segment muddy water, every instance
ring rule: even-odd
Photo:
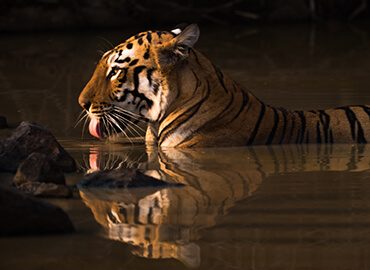
[[[132,29],[119,32],[2,35],[0,47],[0,115],[6,115],[12,125],[24,119],[38,122],[50,128],[78,161],[82,172],[123,167],[137,167],[148,174],[173,182],[185,183],[185,187],[154,190],[142,189],[114,192],[110,190],[80,189],[80,199],[50,201],[61,206],[69,214],[78,232],[72,235],[5,238],[0,239],[0,269],[7,269],[237,269],[367,269],[370,262],[370,150],[368,146],[335,145],[326,147],[317,145],[158,151],[146,150],[143,146],[109,145],[91,139],[86,133],[81,140],[81,126],[73,127],[80,111],[76,101],[79,92],[88,79],[101,50],[110,46],[102,37],[115,44],[137,30]],[[296,109],[320,108],[349,104],[370,103],[370,81],[367,76],[370,69],[370,28],[365,25],[350,26],[331,25],[322,27],[296,26],[203,29],[199,48],[243,85],[270,104]],[[70,185],[78,183],[83,172],[67,176]]]

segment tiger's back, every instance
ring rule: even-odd
[[[370,139],[370,107],[365,105],[351,106],[346,106],[324,110],[294,111],[267,105],[231,79],[216,67],[209,60],[196,50],[192,50],[189,56],[189,64],[178,68],[178,72],[182,74],[182,82],[179,87],[193,89],[190,96],[186,89],[181,89],[178,100],[169,116],[159,124],[158,145],[165,146],[195,147],[214,146],[233,146],[305,143],[367,143]],[[193,81],[193,85],[188,84]],[[184,111],[184,107],[189,109]]]

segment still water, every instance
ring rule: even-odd
[[[107,144],[93,140],[86,134],[81,134],[82,126],[73,128],[80,111],[76,100],[80,90],[89,78],[100,53],[110,47],[109,42],[115,44],[136,33],[137,29],[110,32],[19,34],[1,36],[0,53],[0,115],[5,115],[13,126],[25,119],[41,123],[51,129],[80,164],[80,172],[67,176],[68,185],[78,184],[85,172],[122,167],[135,167],[153,176],[172,182],[183,183],[185,187],[118,191],[99,189],[79,189],[80,198],[48,200],[63,208],[70,216],[77,230],[76,234],[57,236],[23,237],[0,238],[0,269],[284,269],[368,269],[370,264],[370,146],[341,145],[323,146],[319,145],[197,149],[160,151],[137,145]],[[370,104],[370,33],[368,25],[347,26],[332,24],[323,26],[229,27],[203,29],[198,47],[234,78],[269,104],[295,109],[323,108],[348,104]]]

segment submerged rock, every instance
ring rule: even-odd
[[[94,187],[105,188],[128,188],[151,187],[179,186],[182,184],[174,184],[163,181],[146,175],[142,173],[136,169],[128,168],[126,169],[108,170],[96,172],[86,175],[83,180],[79,183],[79,187],[86,188]]]
[[[14,181],[16,185],[28,182],[38,182],[53,183],[63,185],[65,184],[65,180],[63,172],[61,170],[53,160],[44,154],[35,152],[29,155],[25,160],[21,162],[14,177]]]
[[[8,128],[8,125],[7,120],[4,116],[0,116],[0,129]]]
[[[15,130],[10,137],[3,140],[0,146],[0,171],[15,172],[20,163],[28,157],[31,153],[36,152],[44,154],[53,160],[63,172],[72,172],[76,170],[76,164],[74,160],[63,148],[57,141],[50,131],[49,131],[43,127],[33,123],[26,122],[22,122]]]
[[[29,197],[14,190],[0,187],[0,215],[2,218],[0,224],[0,236],[14,235],[35,234],[60,233],[67,233],[75,231],[73,225],[68,216],[61,208]]]
[[[52,183],[29,182],[26,182],[17,187],[18,189],[19,190],[31,195],[38,197],[46,197],[51,198],[49,197],[60,198],[67,198],[72,197],[72,192],[70,188],[64,185],[60,185]]]

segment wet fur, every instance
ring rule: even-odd
[[[80,95],[79,101],[81,105],[91,103],[89,111],[98,116],[103,111],[109,112],[109,106],[118,106],[149,120],[149,125],[146,137],[146,144],[164,147],[193,147],[238,146],[262,144],[315,143],[367,143],[370,139],[370,107],[366,105],[340,107],[326,110],[294,111],[273,107],[265,104],[226,75],[202,54],[192,47],[199,37],[199,28],[195,25],[190,25],[178,34],[160,31],[150,31],[141,33],[129,39],[104,55],[97,67],[92,78]],[[113,80],[109,79],[112,68],[115,64],[114,59],[120,51],[127,53],[127,46],[132,53],[124,68],[126,73]],[[132,100],[137,100],[135,106],[127,103],[127,97],[136,96]]]

